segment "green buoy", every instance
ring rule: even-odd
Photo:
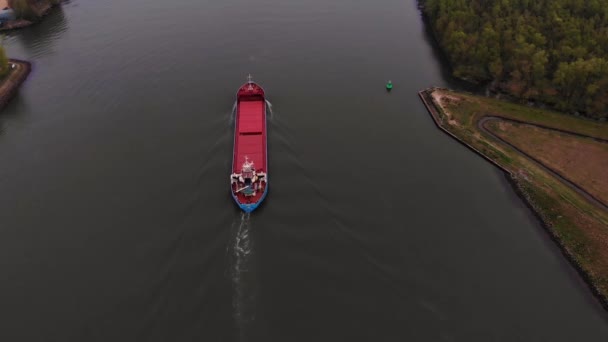
[[[391,81],[389,80],[387,84],[386,83],[386,87],[387,91],[391,91],[393,87],[393,85]]]

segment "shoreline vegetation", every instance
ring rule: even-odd
[[[16,94],[20,87],[27,78],[31,71],[31,63],[26,61],[15,59],[8,59],[8,73],[0,79],[0,111],[4,108]]]
[[[418,93],[437,127],[503,171],[518,194],[532,210],[566,257],[581,275],[606,310],[608,310],[608,228],[608,181],[605,176],[605,171],[608,167],[608,124],[508,102],[440,88],[429,88]]]
[[[0,32],[10,30],[27,27],[39,22],[43,17],[49,13],[52,8],[61,4],[62,0],[0,0]],[[31,63],[26,61],[15,59],[8,59],[5,54],[4,47],[0,45],[0,111],[4,108],[16,94],[20,87],[30,74],[31,70]]]
[[[10,9],[14,11],[14,15],[15,17],[10,20],[2,22],[0,29],[1,32],[28,27],[37,23],[45,16],[48,14],[53,7],[60,5],[63,0],[11,0],[7,2],[10,6]]]
[[[523,103],[534,103],[578,116],[583,116],[600,121],[608,121],[608,0],[581,1],[575,0],[540,0],[484,1],[418,0],[418,5],[429,26],[436,41],[443,51],[454,77],[474,84],[485,85],[489,91],[506,95]]]

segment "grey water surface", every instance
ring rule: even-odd
[[[33,61],[33,70],[22,91],[0,115],[0,341],[600,341],[608,341],[608,316],[497,170],[437,130],[417,97],[417,91],[430,85],[460,87],[452,81],[413,0],[354,1],[204,0],[71,0],[36,26],[8,34],[5,45],[10,56]],[[249,72],[266,89],[273,113],[269,119],[270,193],[264,205],[250,216],[239,212],[229,196],[234,94]],[[395,90],[387,95],[383,84],[391,78]]]

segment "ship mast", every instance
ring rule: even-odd
[[[253,85],[252,85],[253,83],[251,74],[249,74],[247,78],[248,78],[248,83],[249,85],[248,90],[253,90]]]

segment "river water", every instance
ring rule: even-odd
[[[34,70],[20,93],[0,116],[0,341],[608,341],[608,319],[604,311],[497,170],[437,130],[417,97],[417,90],[433,85],[454,87],[412,0],[353,1],[205,0],[162,1],[158,0],[72,0],[34,27],[9,34],[4,43],[10,56],[33,61]],[[269,119],[270,193],[263,207],[249,216],[240,213],[229,196],[234,94],[249,72],[266,89],[273,110]],[[388,95],[382,87],[391,78],[396,88]]]

